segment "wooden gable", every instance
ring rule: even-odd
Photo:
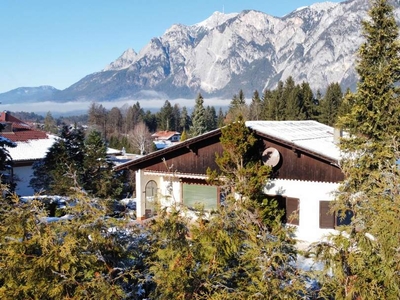
[[[265,149],[272,147],[279,151],[280,157],[279,163],[273,169],[272,177],[274,178],[311,181],[332,182],[338,182],[343,180],[344,176],[336,162],[331,159],[298,147],[294,147],[286,142],[257,133],[262,138]]]
[[[173,146],[149,154],[141,158],[116,168],[116,170],[128,168],[132,170],[136,170],[140,169],[163,172],[175,172],[191,174],[206,174],[207,168],[218,169],[215,161],[216,153],[221,154],[223,150],[219,140],[221,136],[221,130],[218,129],[185,141]],[[343,175],[340,169],[333,160],[320,154],[314,153],[298,147],[294,147],[286,142],[266,136],[256,131],[255,135],[260,139],[264,149],[260,149],[260,154],[267,148],[272,147],[279,151],[280,157],[279,162],[273,169],[272,178],[328,182],[338,182],[343,180]]]

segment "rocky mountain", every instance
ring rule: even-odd
[[[0,103],[5,104],[30,103],[32,103],[40,101],[53,99],[60,90],[57,89],[51,86],[41,86],[37,87],[21,87],[9,91],[4,93],[0,93]]]
[[[357,77],[354,67],[357,50],[362,41],[361,30],[361,21],[367,17],[369,0],[350,0],[338,3],[324,2],[300,8],[283,17],[275,17],[259,11],[248,10],[235,14],[225,14],[217,12],[201,23],[189,26],[178,24],[172,26],[160,37],[154,37],[138,54],[132,49],[126,50],[119,58],[97,73],[88,75],[68,88],[53,95],[56,101],[91,100],[139,99],[153,98],[168,99],[185,98],[194,99],[197,93],[201,92],[206,97],[223,97],[229,99],[242,88],[248,96],[256,89],[261,91],[265,88],[274,88],[280,80],[284,81],[288,76],[292,76],[297,84],[307,80],[314,90],[324,90],[331,82],[339,82],[344,89],[355,87]],[[400,18],[400,5],[396,0],[396,16]]]

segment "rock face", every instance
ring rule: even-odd
[[[199,91],[206,97],[222,97],[230,98],[242,88],[248,95],[256,89],[260,92],[265,88],[274,88],[280,80],[284,80],[291,75],[297,84],[307,80],[314,91],[324,91],[329,83],[339,82],[343,89],[355,87],[357,76],[354,67],[357,49],[363,40],[361,34],[361,21],[367,18],[369,0],[351,0],[340,3],[323,2],[300,8],[283,17],[279,18],[257,11],[243,11],[237,14],[225,14],[217,12],[201,23],[189,26],[178,24],[172,26],[161,37],[153,38],[138,54],[132,49],[126,50],[118,59],[107,66],[101,71],[87,76],[63,91],[56,92],[53,99],[59,101],[79,100],[96,101],[113,100],[124,98],[131,99],[160,98],[165,99],[185,98],[194,99]],[[399,4],[396,0],[396,16],[400,16]]]

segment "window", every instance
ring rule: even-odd
[[[145,211],[146,217],[152,217],[155,213],[155,204],[157,196],[157,184],[154,180],[150,180],[152,181],[147,182],[145,189]]]
[[[286,200],[286,221],[288,224],[299,225],[299,199],[297,198],[293,198],[287,197]]]
[[[280,209],[284,209],[285,213],[283,217],[281,222],[294,225],[299,225],[300,201],[298,198],[286,197],[284,197],[280,195],[276,195],[272,196],[268,196],[269,199],[275,199],[278,203],[279,210]]]
[[[332,201],[320,201],[319,204],[319,227],[322,229],[333,229],[335,226],[335,216],[331,213],[330,212],[330,202]]]
[[[204,185],[193,184],[189,184],[183,183],[183,202],[187,207],[192,208],[196,207],[196,205],[204,205],[204,209],[208,210],[212,209],[216,209],[218,204],[218,187],[214,186]]]
[[[344,215],[333,213],[330,212],[330,205],[331,201],[320,201],[319,207],[320,211],[319,216],[319,227],[322,229],[333,229],[338,226],[343,225],[348,225],[351,223],[352,215],[353,215],[351,211],[347,211]]]

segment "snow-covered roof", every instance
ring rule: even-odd
[[[35,160],[44,158],[46,154],[49,149],[54,143],[56,141],[57,137],[53,135],[48,135],[48,138],[44,139],[37,139],[29,140],[25,142],[16,142],[17,146],[18,147],[12,148],[7,147],[7,148],[11,156],[14,161]]]
[[[309,120],[307,121],[247,121],[246,126],[261,133],[278,139],[302,148],[311,152],[313,152],[337,161],[340,157],[340,151],[338,146],[334,140],[334,128],[318,122]]]
[[[119,150],[114,148],[107,147],[107,155],[120,155],[122,151],[123,150]]]

